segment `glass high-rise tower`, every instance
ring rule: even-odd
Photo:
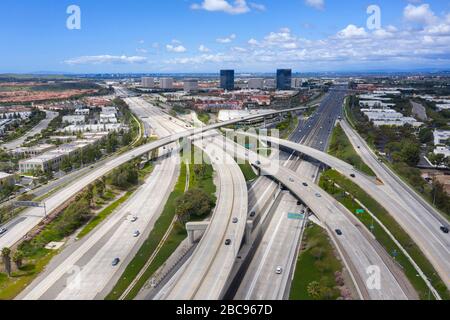
[[[277,80],[276,78],[277,86],[277,90],[290,90],[292,86],[292,70],[290,69],[278,69],[277,72]]]
[[[220,87],[225,90],[234,90],[234,78],[235,74],[234,70],[221,70],[220,73]]]

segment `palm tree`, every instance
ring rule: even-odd
[[[321,295],[321,287],[319,282],[315,281],[314,281],[310,283],[307,288],[307,291],[310,297],[311,297],[314,299],[319,299]]]
[[[5,247],[6,248],[3,248],[1,253],[3,261],[5,268],[5,270],[9,277],[10,275],[11,277],[11,256],[10,258],[11,251],[10,249]]]
[[[22,251],[18,250],[14,253],[13,257],[13,261],[18,269],[20,269],[23,265],[23,261],[24,255]]]

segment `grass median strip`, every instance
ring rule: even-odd
[[[422,253],[418,247],[409,236],[386,210],[386,209],[372,198],[362,189],[354,183],[337,172],[333,170],[328,170],[322,175],[320,185],[324,189],[332,195],[352,212],[369,230],[374,224],[373,233],[377,240],[385,249],[390,254],[395,257],[396,262],[401,266],[405,274],[418,293],[421,299],[429,299],[429,291],[424,281],[418,275],[414,267],[389,236],[378,224],[373,221],[369,214],[365,213],[356,214],[356,210],[361,209],[357,202],[352,198],[358,199],[370,212],[376,216],[408,253],[430,280],[433,286],[439,293],[442,298],[448,300],[450,296],[445,284],[437,274],[433,267]],[[342,189],[337,188],[335,184],[339,185]],[[347,191],[350,195],[343,193]]]
[[[345,290],[341,274],[343,269],[341,262],[336,257],[334,251],[327,234],[325,230],[314,224],[310,223],[306,229],[302,246],[302,251],[299,255],[290,294],[290,300],[335,300],[340,297],[346,297],[350,294]]]
[[[356,152],[340,125],[339,124],[334,128],[330,143],[329,152],[332,155],[352,165],[359,170],[371,176],[377,176],[364,162],[361,158]]]

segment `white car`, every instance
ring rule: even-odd
[[[133,233],[133,237],[137,238],[138,237],[140,236],[140,232],[138,231],[136,231]]]
[[[276,273],[277,275],[281,275],[283,271],[283,268],[281,267],[277,267],[276,269]]]

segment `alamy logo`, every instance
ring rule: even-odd
[[[377,5],[370,5],[367,9],[367,14],[370,15],[367,20],[367,26],[368,30],[377,30],[381,29],[381,8]]]
[[[81,10],[79,6],[75,5],[69,5],[66,12],[70,16],[67,18],[66,25],[67,29],[72,30],[80,30],[81,28]]]
[[[369,266],[366,271],[367,275],[369,276],[366,282],[367,286],[369,290],[381,290],[381,271],[379,267],[374,265],[373,266]]]

